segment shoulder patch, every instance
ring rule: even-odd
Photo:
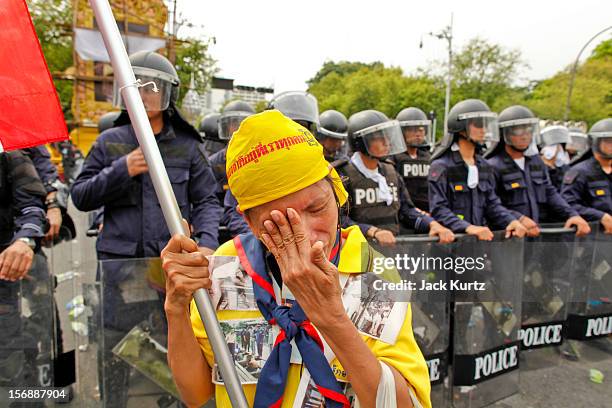
[[[435,162],[431,164],[429,171],[428,179],[432,181],[437,182],[441,177],[444,173],[446,169],[446,167],[440,163]]]

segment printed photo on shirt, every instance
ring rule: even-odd
[[[373,274],[358,274],[350,277],[347,281],[343,291],[343,303],[348,316],[361,333],[389,344],[395,344],[399,331],[403,325],[408,304],[404,302],[397,302],[392,299],[383,291],[374,290],[370,281],[380,278]]]
[[[275,338],[272,328],[263,318],[259,319],[252,319],[225,321],[220,322],[221,328],[234,362],[238,376],[242,384],[256,384],[258,380],[260,373],[273,347]],[[216,364],[213,371],[213,382],[216,384],[222,384],[223,380],[220,372]]]
[[[295,408],[325,408],[325,397],[320,393],[310,375],[306,370],[303,375],[307,375],[308,383],[304,391],[303,385],[296,393],[296,403],[292,406]],[[359,406],[356,395],[350,383],[346,383],[343,388],[343,393],[348,399],[350,408],[358,408]],[[300,399],[302,403],[297,403]]]
[[[238,257],[228,256],[209,256],[209,268],[212,278],[212,286],[210,290],[213,303],[217,310],[237,310],[241,311],[258,310],[253,291],[252,280],[241,265]]]

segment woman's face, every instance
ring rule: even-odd
[[[338,222],[338,209],[332,187],[328,181],[324,179],[310,186],[286,196],[253,208],[247,211],[245,218],[250,228],[258,238],[262,232],[267,232],[263,224],[266,220],[273,221],[270,215],[271,210],[277,210],[286,215],[288,207],[294,209],[300,217],[302,225],[311,245],[318,241],[323,242],[326,254],[329,255],[335,242]]]

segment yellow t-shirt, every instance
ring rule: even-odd
[[[372,352],[378,359],[395,368],[407,381],[410,385],[421,405],[425,408],[431,408],[429,372],[423,356],[414,338],[411,323],[411,308],[408,304],[404,321],[397,337],[396,342],[392,345],[362,334],[363,340]],[[344,230],[342,234],[346,239],[341,249],[338,269],[341,274],[353,274],[367,271],[367,265],[362,265],[362,247],[366,241],[362,234],[356,225]],[[191,304],[191,321],[193,330],[199,344],[210,367],[214,366],[214,356],[195,303]],[[282,408],[291,408],[300,382],[302,367],[298,364],[291,364],[284,394]],[[217,312],[219,321],[262,318],[260,311],[245,311],[223,310]],[[224,408],[231,408],[231,404],[224,385],[215,385],[215,396],[217,407]],[[214,255],[229,256],[238,256],[232,241],[228,241],[217,249]],[[243,384],[243,389],[249,405],[253,406],[256,384]],[[338,379],[347,381],[342,377],[343,368],[336,358],[331,364]]]

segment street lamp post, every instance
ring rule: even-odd
[[[568,91],[565,109],[564,116],[564,121],[568,120],[570,112],[570,105],[573,88],[577,69],[581,55],[588,45],[597,37],[608,30],[612,29],[612,26],[610,26],[600,31],[589,39],[584,45],[581,49],[577,56],[572,68],[571,73],[568,89]]]
[[[441,31],[437,33],[431,32],[427,34],[438,39],[443,39],[447,41],[448,45],[448,62],[446,87],[445,104],[444,125],[444,129],[443,138],[447,131],[447,118],[450,106],[451,89],[452,69],[452,51],[453,29],[453,15],[451,12],[451,17],[450,24]]]

